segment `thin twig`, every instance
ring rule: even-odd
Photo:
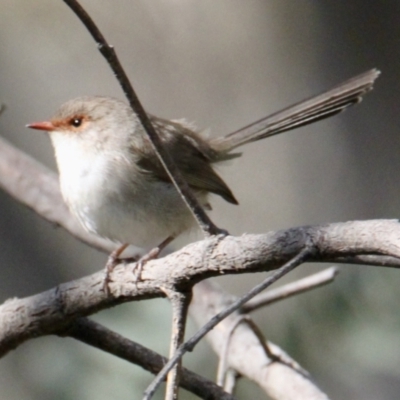
[[[228,353],[232,335],[236,329],[241,323],[245,319],[249,317],[245,315],[240,315],[232,325],[229,330],[226,336],[227,336],[224,345],[223,349],[220,356],[217,371],[217,377],[216,382],[219,386],[223,387],[225,386],[227,371],[229,370],[228,365]]]
[[[217,379],[216,381],[218,385],[225,388],[226,386],[226,381],[227,373],[229,369],[228,360],[229,353],[228,353],[230,344],[232,340],[232,337],[236,329],[243,323],[247,324],[254,334],[258,339],[260,345],[263,349],[267,358],[272,362],[279,362],[295,370],[302,375],[309,377],[308,373],[296,363],[285,360],[281,357],[273,353],[262,331],[252,319],[249,315],[244,315],[242,314],[236,319],[228,331],[223,350],[221,351],[220,360],[218,366]],[[232,393],[229,389],[228,393]]]
[[[237,372],[239,378],[243,376],[254,382],[266,393],[268,398],[275,399],[295,399],[299,398],[321,400],[327,400],[327,396],[322,393],[312,382],[308,373],[280,348],[269,341],[268,346],[273,354],[282,362],[271,362],[260,345],[260,339],[247,324],[241,324],[232,337],[231,350],[229,354],[229,369]],[[213,280],[207,280],[194,287],[194,298],[191,305],[191,314],[197,325],[202,326],[217,313],[222,310],[238,298],[226,292]],[[227,333],[240,314],[238,310],[225,319],[214,329],[207,334],[207,340],[217,355],[221,357]],[[232,393],[226,386],[225,391]]]
[[[225,392],[230,393],[228,394],[233,394],[235,389],[237,380],[240,378],[240,374],[235,370],[231,368],[228,368],[226,375],[224,387]]]
[[[277,362],[286,366],[294,370],[305,377],[310,378],[309,373],[297,363],[287,357],[282,356],[274,353],[271,348],[270,343],[266,340],[265,336],[261,330],[256,323],[252,320],[249,315],[245,320],[257,338],[260,344],[264,351],[267,358],[272,362]]]
[[[259,328],[251,318],[248,314],[244,320],[246,322],[253,332],[258,339],[260,344],[264,351],[266,356],[272,361],[270,362],[277,361],[281,362],[281,359],[276,355],[272,352],[264,335],[260,328]]]
[[[161,141],[131,84],[123,68],[113,47],[107,41],[95,23],[90,16],[76,0],[62,0],[69,6],[84,25],[97,43],[99,50],[106,60],[114,73],[134,113],[136,113],[160,161],[177,190],[199,225],[206,236],[218,234],[227,233],[218,228],[211,220],[200,205],[176,166],[172,158],[167,150],[163,145]]]
[[[172,327],[170,349],[170,353],[169,357],[172,358],[175,354],[177,350],[182,344],[184,340],[185,329],[186,325],[189,306],[192,296],[192,292],[181,292],[174,290],[165,291],[171,303],[173,313],[172,320]],[[167,377],[167,382],[165,400],[176,400],[178,396],[179,383],[181,375],[182,364],[180,360],[170,372]]]
[[[257,296],[242,306],[241,311],[243,313],[249,313],[273,303],[305,292],[325,285],[333,281],[339,272],[338,268],[332,267],[304,278],[269,291],[268,292]]]
[[[79,318],[73,322],[63,335],[68,336],[130,362],[140,366],[151,373],[155,374],[161,370],[161,369],[168,360],[151,350],[122,336],[87,318]],[[204,399],[217,400],[221,399],[228,400],[234,400],[234,397],[223,391],[221,387],[203,377],[183,368],[182,375],[180,383],[181,387]]]
[[[260,284],[256,286],[245,295],[233,303],[223,311],[219,313],[208,322],[201,329],[179,348],[175,355],[168,362],[148,387],[144,393],[143,400],[150,400],[161,383],[165,378],[168,373],[183,355],[188,351],[192,351],[195,345],[212,329],[221,321],[249,300],[302,263],[309,257],[313,249],[311,243],[308,243],[303,250],[280,268],[268,277]]]

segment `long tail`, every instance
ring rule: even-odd
[[[261,119],[234,132],[222,137],[216,138],[210,141],[210,145],[221,154],[221,159],[233,158],[240,154],[227,154],[232,150],[244,144],[255,141],[312,123],[319,120],[326,118],[341,112],[350,106],[360,102],[363,96],[373,88],[373,83],[381,72],[376,69],[372,69],[341,84],[319,95],[293,105],[283,110]]]

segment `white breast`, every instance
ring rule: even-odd
[[[124,155],[120,153],[105,153],[92,148],[82,147],[80,140],[73,140],[63,133],[52,132],[52,139],[56,152],[56,157],[60,173],[60,183],[63,196],[70,209],[77,217],[86,229],[103,237],[122,243],[128,243],[139,247],[152,248],[171,235],[177,235],[194,225],[194,220],[173,186],[167,183],[148,180],[136,167],[132,155]]]

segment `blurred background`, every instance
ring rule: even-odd
[[[375,66],[383,73],[363,103],[331,119],[245,147],[243,158],[219,169],[241,204],[238,208],[214,198],[212,219],[233,234],[258,233],[300,225],[377,218],[397,218],[400,212],[398,172],[400,168],[399,150],[400,52],[399,1],[365,3],[360,0],[315,2],[282,0],[152,0],[86,0],[82,2],[117,51],[146,109],[165,118],[185,118],[214,135],[225,134],[279,109],[324,90]],[[397,270],[359,266],[341,266],[341,273],[333,284],[259,311],[253,315],[269,339],[282,347],[311,373],[318,385],[334,399],[397,399],[400,388],[400,316],[398,311],[400,274]],[[101,94],[124,98],[119,86],[86,30],[62,1],[2,0],[0,20],[0,101],[8,106],[0,121],[0,134],[54,170],[53,150],[45,134],[23,128],[26,123],[50,117],[62,102],[82,94]],[[0,399],[107,399],[124,400],[143,391],[152,377],[141,369],[69,339],[48,337],[30,341],[0,360]],[[38,217],[0,191],[0,299],[28,296],[101,269],[107,256],[93,250]],[[167,355],[171,307],[165,299],[125,305],[96,315],[94,319],[155,350]],[[212,378],[217,360],[205,342],[184,360],[187,366]],[[263,278],[264,274],[218,278],[218,282],[235,295],[243,293]],[[245,380],[239,384],[238,398],[265,399],[264,394]],[[304,265],[285,280],[291,280],[321,269],[323,265]],[[171,250],[197,238],[192,234],[175,242]],[[195,398],[185,392],[183,399]]]

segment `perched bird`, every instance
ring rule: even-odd
[[[152,256],[156,256],[163,247],[179,234],[192,227],[195,221],[159,161],[137,116],[127,104],[109,97],[80,97],[63,104],[51,120],[31,123],[28,127],[49,132],[54,149],[59,171],[62,195],[69,208],[86,230],[122,244],[113,256],[119,256],[128,244],[146,248],[154,248]],[[208,194],[212,193],[220,196],[229,203],[239,204],[230,189],[213,168],[213,164],[240,156],[232,151],[238,147],[333,115],[360,101],[371,88],[380,71],[371,70],[340,85],[331,90],[262,119],[228,135],[212,139],[202,137],[183,121],[172,121],[150,116],[151,121],[162,142],[203,207],[209,208]]]

